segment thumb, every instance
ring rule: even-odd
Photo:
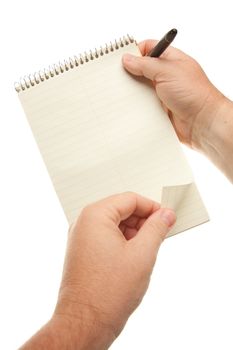
[[[160,59],[152,57],[144,56],[145,57],[136,56],[129,54],[125,54],[122,59],[122,62],[125,69],[134,75],[139,76],[143,76],[153,81],[156,81],[158,77],[162,73],[166,71],[165,66],[166,63]]]
[[[176,220],[175,214],[173,210],[164,208],[158,210],[148,217],[148,218],[140,229],[135,237],[135,239],[139,244],[140,249],[145,249],[145,254],[150,255],[151,252],[155,259],[160,246],[162,242],[165,238],[167,234]]]

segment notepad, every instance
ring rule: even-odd
[[[132,191],[162,203],[162,207],[170,207],[176,211],[177,221],[169,235],[175,234],[202,223],[208,221],[208,214],[195,184],[192,173],[171,123],[160,103],[150,82],[142,78],[137,78],[124,71],[121,60],[125,52],[140,56],[139,48],[133,38],[127,37],[105,47],[71,59],[23,79],[15,86],[19,97],[59,199],[69,223],[75,220],[83,207],[106,196],[126,191]]]

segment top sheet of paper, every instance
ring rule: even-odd
[[[75,219],[82,208],[87,204],[112,194],[125,191],[133,191],[160,202],[162,199],[166,205],[178,210],[178,218],[172,234],[179,232],[208,220],[208,216],[205,208],[193,182],[193,177],[168,117],[162,109],[150,82],[136,78],[127,73],[122,66],[121,59],[124,52],[140,55],[137,45],[133,43],[101,57],[72,69],[19,93],[20,99],[61,203],[70,224]]]

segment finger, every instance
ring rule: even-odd
[[[104,214],[118,225],[121,221],[126,219],[133,214],[142,217],[148,217],[152,213],[159,208],[159,204],[150,199],[144,197],[132,192],[127,192],[115,195],[106,198],[94,204],[96,208],[101,211],[101,214]]]
[[[122,59],[123,64],[125,69],[131,73],[137,76],[143,76],[153,81],[156,81],[160,75],[167,71],[167,68],[169,64],[169,62],[167,62],[158,58],[154,58],[146,56],[144,57],[135,56],[130,54],[125,54]]]
[[[140,228],[144,223],[146,219],[145,218],[141,218],[137,225],[137,227],[131,228],[127,226],[125,228],[124,235],[127,241],[128,240],[129,240],[136,236],[137,233]]]
[[[145,56],[157,45],[158,41],[158,40],[149,39],[144,41],[143,41],[138,44],[139,49],[143,57],[144,56]],[[165,57],[169,59],[177,59],[182,58],[185,54],[180,50],[172,46],[169,46],[160,57]]]
[[[129,240],[136,236],[138,230],[134,228],[132,228],[126,227],[124,232],[123,234],[126,240]]]
[[[146,216],[143,217],[143,218],[137,215],[131,215],[130,217],[120,223],[126,225],[128,227],[134,228],[138,228],[139,230],[139,226],[140,222],[142,219],[146,219]],[[149,216],[151,214],[150,212]]]
[[[152,256],[152,263],[154,262],[159,248],[162,242],[175,222],[176,220],[175,214],[173,210],[165,208],[158,210],[151,215],[145,222],[140,229],[134,239],[139,248],[145,250],[143,253],[147,254],[148,256]]]
[[[147,55],[155,46],[158,42],[157,40],[149,39],[147,40],[145,40],[139,43],[138,46],[142,55],[143,56]]]
[[[132,216],[127,219],[123,221],[119,224],[119,228],[123,234],[127,241],[128,240],[132,238],[136,235],[138,231],[144,223],[147,218],[141,218],[136,216]]]

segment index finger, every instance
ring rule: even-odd
[[[143,41],[138,44],[139,49],[142,55],[143,56],[147,55],[156,45],[158,42],[158,40],[149,39]],[[161,56],[166,58],[173,59],[178,59],[182,57],[183,55],[183,53],[178,49],[171,46],[169,46],[164,52]]]
[[[136,193],[132,192],[125,192],[119,194],[113,195],[99,201],[94,204],[99,210],[118,225],[121,221],[126,219],[133,214],[143,218],[146,218],[161,207],[159,204],[151,199],[146,198]]]
[[[158,42],[158,40],[148,39],[149,40],[145,40],[139,43],[138,46],[141,52],[142,56],[144,56],[150,52]]]

